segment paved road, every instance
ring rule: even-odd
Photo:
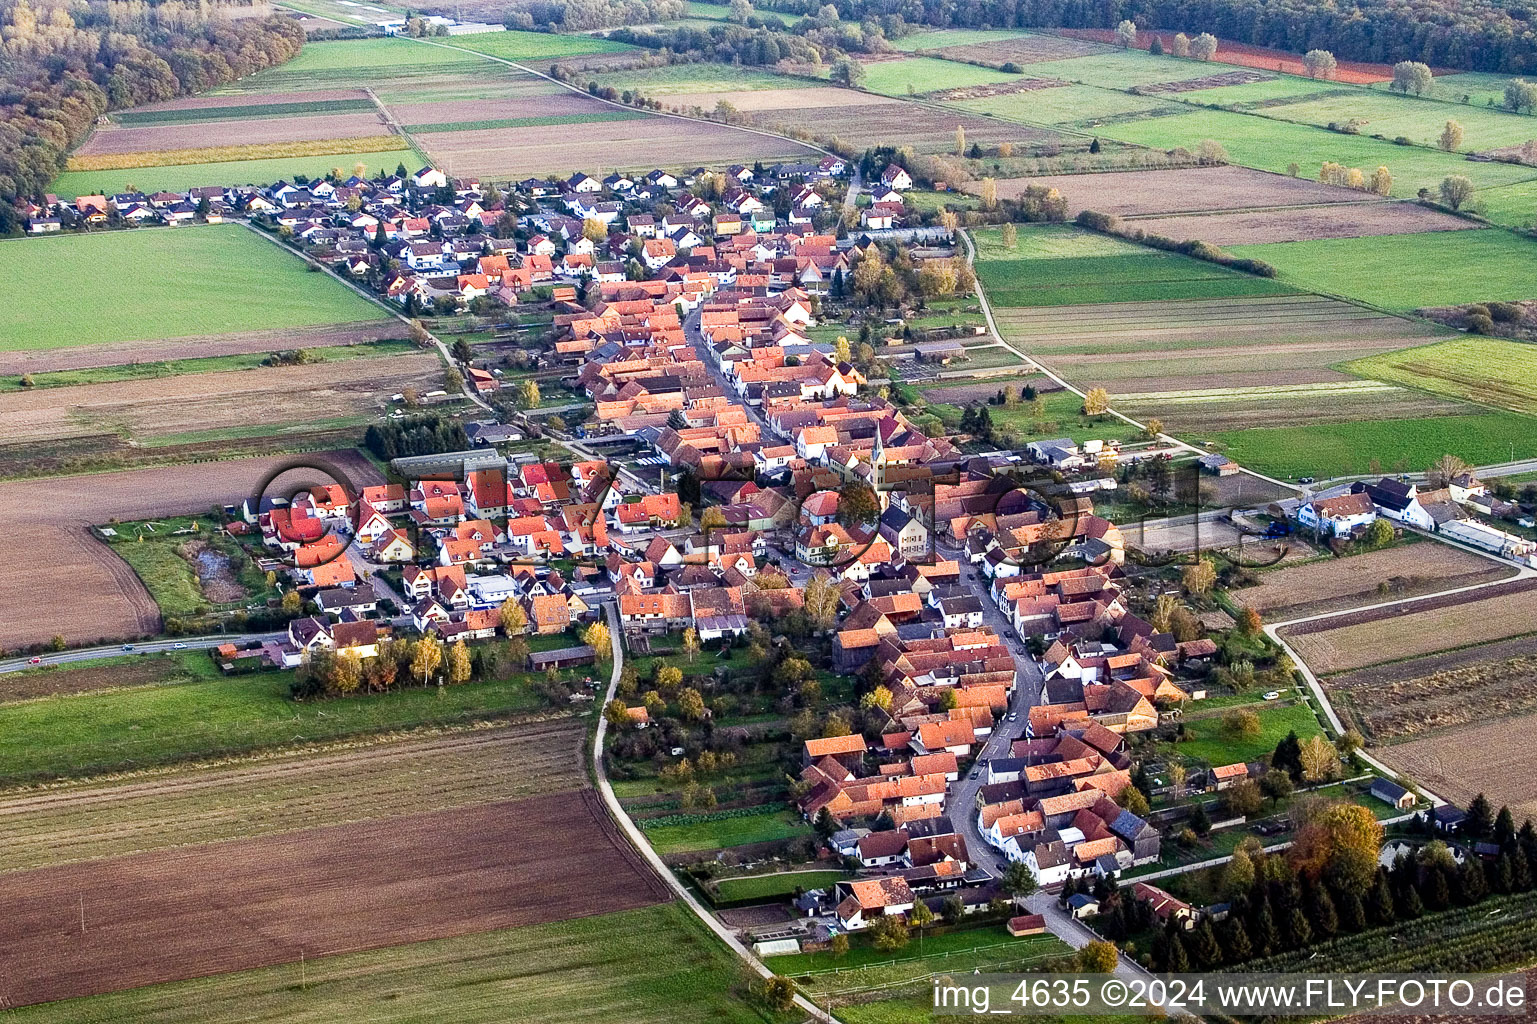
[[[77,649],[39,655],[35,664],[30,656],[0,660],[0,674],[53,665],[71,664],[134,653],[159,653],[183,649],[207,649],[231,642],[243,643],[281,639],[286,633],[226,634],[148,641],[126,645],[115,645]]]

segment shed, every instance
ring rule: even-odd
[[[552,668],[560,669],[569,667],[594,664],[596,660],[594,648],[587,645],[543,651],[529,652],[528,663],[530,671],[542,671]]]
[[[1044,916],[1037,914],[1015,916],[1007,922],[1007,931],[1013,938],[1046,933],[1047,929]]]
[[[1416,801],[1414,794],[1403,787],[1385,778],[1378,778],[1372,784],[1369,791],[1372,796],[1400,810],[1407,810],[1412,808]]]

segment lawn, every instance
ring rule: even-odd
[[[1015,249],[1003,247],[999,228],[974,229],[971,236],[976,245],[978,261],[1001,261],[1113,256],[1153,255],[1155,250],[1110,236],[1063,224],[1037,224],[1017,227]]]
[[[1229,251],[1269,262],[1278,269],[1281,279],[1305,290],[1340,295],[1397,311],[1484,301],[1537,299],[1537,242],[1501,230],[1472,230],[1234,246]]]
[[[716,885],[721,900],[764,899],[793,894],[796,889],[807,890],[825,888],[848,876],[844,872],[836,870],[785,872],[776,874],[722,879]]]
[[[1537,457],[1537,418],[1504,412],[1471,415],[1336,423],[1229,431],[1215,435],[1228,454],[1243,465],[1270,475],[1293,479],[1306,475],[1321,479],[1371,472],[1373,460],[1385,471],[1422,471],[1443,454],[1454,454],[1476,466]]]
[[[768,1015],[746,1002],[738,960],[680,903],[671,903],[630,911],[306,960],[302,972],[298,964],[238,972],[7,1011],[18,1024],[103,1024],[128,1020],[140,1024],[248,1024],[252,1022],[391,1021],[453,1021],[457,1024],[539,1024],[550,1021],[623,1021],[632,1024],[754,1024],[801,1019],[801,1015]]]
[[[1537,415],[1537,345],[1471,335],[1433,344],[1383,353],[1346,363],[1342,368],[1352,373],[1421,389],[1440,395]]]
[[[372,152],[267,158],[238,161],[166,165],[108,170],[62,172],[52,183],[49,190],[66,199],[82,195],[114,194],[136,189],[147,192],[164,190],[182,192],[201,186],[264,185],[295,176],[322,177],[339,166],[348,175],[361,163],[369,176],[379,171],[393,171],[400,165],[426,162],[411,150],[382,150]]]
[[[1222,731],[1223,716],[1219,715],[1185,721],[1187,733],[1196,738],[1176,745],[1174,750],[1184,757],[1201,761],[1213,766],[1257,760],[1270,753],[1289,732],[1295,730],[1301,739],[1321,731],[1310,705],[1300,703],[1287,707],[1269,707],[1257,709],[1262,731],[1257,736],[1239,739],[1228,737]]]
[[[261,369],[269,356],[266,352],[135,363],[30,374],[34,388],[58,387],[152,379],[188,374]],[[408,354],[419,351],[407,341],[389,340],[311,349],[314,361],[335,363],[353,359]],[[0,393],[26,390],[17,378],[0,378]]]
[[[985,951],[988,955],[1024,957],[1055,954],[1064,950],[1062,942],[1050,934],[1011,939],[1001,925],[965,928],[939,935],[925,936],[922,953],[925,958],[947,960],[960,954]],[[881,965],[895,959],[909,960],[920,955],[916,938],[905,948],[895,953],[881,952],[863,937],[857,937],[848,952],[841,957],[827,951],[776,956],[770,961],[778,974],[797,978],[822,972],[841,971]],[[910,972],[916,977],[926,972],[915,969]],[[961,969],[961,964],[945,965],[954,969]],[[944,965],[934,970],[945,970]]]
[[[1020,76],[973,65],[926,57],[913,57],[890,61],[882,61],[864,64],[864,76],[859,84],[867,91],[896,96],[969,86],[1020,81]]]
[[[1292,76],[1280,75],[1271,80],[1240,85],[1222,86],[1167,95],[1170,100],[1200,104],[1249,104],[1281,99],[1309,97],[1333,90],[1351,88],[1340,83],[1319,81]]]
[[[712,850],[747,844],[809,836],[812,831],[792,810],[776,807],[753,808],[750,814],[722,812],[678,816],[689,820],[671,824],[652,824],[643,819],[637,822],[657,852],[664,855],[679,852]]]
[[[1170,105],[1161,97],[1144,97],[1113,90],[1084,85],[1070,85],[1057,88],[1037,89],[1004,95],[957,102],[953,106],[1008,119],[1038,123],[1054,124],[1084,122],[1128,113],[1149,111]]]
[[[382,310],[327,275],[307,272],[301,259],[236,224],[173,229],[145,229],[0,242],[11,295],[32,300],[11,302],[0,324],[0,350],[42,350],[110,342],[214,334],[261,329],[328,325],[381,319]],[[72,288],[64,300],[59,289],[64,281],[89,282]]]
[[[473,720],[534,708],[540,704],[523,677],[430,689],[415,688],[346,699],[297,703],[288,697],[292,673],[273,671],[163,685],[45,698],[0,707],[0,784],[102,773],[367,733]]]
[[[1141,436],[1138,429],[1113,416],[1088,417],[1081,414],[1082,399],[1072,392],[1061,390],[1039,396],[1046,416],[1040,420],[1034,419],[1027,404],[988,407],[995,427],[1013,429],[1030,438],[1069,437],[1078,442],[1089,440],[1129,440]]]
[[[1141,252],[1121,255],[1012,260],[981,260],[976,263],[977,276],[993,305],[1003,307],[1029,307],[1181,299],[1234,297],[1288,293],[1297,290],[1288,285],[1176,254],[1157,252]]]
[[[505,31],[452,37],[451,45],[470,51],[508,60],[532,60],[631,50],[628,45],[586,35],[566,35],[518,31]]]
[[[1455,174],[1468,176],[1476,186],[1502,185],[1535,177],[1531,168],[1494,162],[1471,162],[1457,155],[1373,139],[1365,136],[1340,134],[1308,125],[1286,123],[1252,114],[1215,110],[1203,110],[1171,116],[1112,123],[1100,131],[1111,139],[1166,149],[1177,147],[1193,148],[1204,139],[1214,139],[1224,147],[1235,164],[1283,173],[1295,162],[1305,177],[1314,177],[1325,160],[1363,169],[1368,175],[1379,165],[1387,166],[1394,177],[1393,195],[1413,198],[1420,188],[1436,189],[1444,177]]]

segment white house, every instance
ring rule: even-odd
[[[1357,529],[1370,524],[1377,518],[1377,509],[1370,497],[1364,491],[1303,503],[1298,510],[1298,520],[1301,525],[1335,537],[1348,537]]]

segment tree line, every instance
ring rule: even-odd
[[[239,18],[229,16],[251,5],[249,0],[204,0],[196,4],[118,0],[75,7],[43,1],[0,0],[0,229],[12,234],[19,225],[15,204],[19,199],[40,195],[63,167],[66,154],[86,138],[97,119],[109,111],[203,91],[288,60],[298,54],[305,32],[291,17]]]
[[[1138,28],[1160,30],[1203,30],[1220,38],[1299,53],[1324,48],[1340,59],[1385,63],[1408,59],[1454,68],[1519,74],[1537,71],[1537,36],[1528,25],[1526,9],[1489,0],[1427,0],[1410,6],[1387,0],[1362,0],[1341,6],[1321,0],[987,0],[956,3],[944,0],[839,0],[835,7],[845,19],[897,14],[907,22],[940,27],[1021,27],[1114,28],[1123,20],[1132,20]],[[824,6],[823,0],[768,0],[759,5],[791,13],[810,13]]]
[[[435,414],[395,421],[389,421],[369,426],[365,433],[364,444],[374,455],[384,460],[407,456],[428,455],[467,449],[469,444],[463,425]]]

